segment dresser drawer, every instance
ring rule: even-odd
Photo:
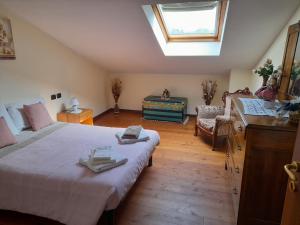
[[[228,140],[228,147],[226,153],[226,162],[225,160],[226,165],[228,181],[229,188],[232,196],[234,212],[237,220],[238,211],[239,209],[240,189],[241,178],[240,176],[237,172],[236,170],[236,166],[234,164],[232,152],[229,139]]]
[[[235,177],[233,177],[233,181],[231,186],[231,190],[233,202],[233,205],[235,217],[237,220],[239,209],[240,197],[241,191],[240,186],[237,185],[237,181]]]
[[[234,163],[240,167],[243,167],[244,160],[245,154],[245,142],[242,138],[242,140],[238,137],[233,129],[232,125],[229,130],[228,139],[230,146],[230,148]]]
[[[244,146],[245,145],[245,141],[246,127],[235,106],[233,102],[230,114],[230,118],[232,122],[232,127],[233,135],[235,135],[240,143],[240,144]]]

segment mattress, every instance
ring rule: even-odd
[[[95,225],[104,210],[115,209],[135,182],[141,172],[147,166],[148,161],[160,139],[159,135],[156,131],[146,130],[150,137],[149,141],[126,145],[119,145],[115,134],[124,130],[123,128],[115,128],[74,124],[56,123],[38,132],[26,131],[17,136],[18,144],[0,149],[0,209],[11,210],[49,218],[68,225]],[[99,146],[111,146],[129,159],[126,164],[100,174],[96,174],[78,164],[79,158],[88,154],[91,149]]]

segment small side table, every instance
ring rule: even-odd
[[[76,114],[66,111],[61,112],[57,114],[57,120],[61,122],[73,123],[77,123],[89,125],[93,125],[93,110],[91,109],[87,109],[81,108],[82,112],[77,114]]]

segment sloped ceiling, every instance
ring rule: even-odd
[[[141,6],[153,2],[145,0],[0,0],[0,4],[18,16],[26,20],[80,54],[95,62],[105,69],[111,72],[146,73],[214,74],[227,74],[231,68],[252,69],[265,52],[300,4],[299,0],[231,0],[230,2],[221,55],[217,57],[168,57],[164,56],[150,27]],[[166,1],[159,1],[163,3],[180,1]]]

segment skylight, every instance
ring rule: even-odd
[[[172,4],[158,5],[164,19],[165,24],[168,31],[169,35],[203,35],[207,35],[212,36],[216,35],[217,30],[216,27],[216,18],[217,14],[218,2],[210,3],[210,6],[207,7],[205,3],[197,3],[192,5],[192,3]],[[202,5],[205,4],[205,6]]]
[[[162,30],[167,41],[207,40],[216,41],[220,39],[224,17],[227,1],[204,1],[202,2],[188,2],[182,3],[160,4],[156,4],[152,5],[153,10],[160,24]]]
[[[144,5],[143,9],[156,38],[165,56],[219,56],[221,52],[221,48],[223,40],[223,33],[225,28],[226,18],[228,8],[229,0],[210,0],[203,1],[199,0],[199,2],[188,2],[176,3],[160,4]]]

